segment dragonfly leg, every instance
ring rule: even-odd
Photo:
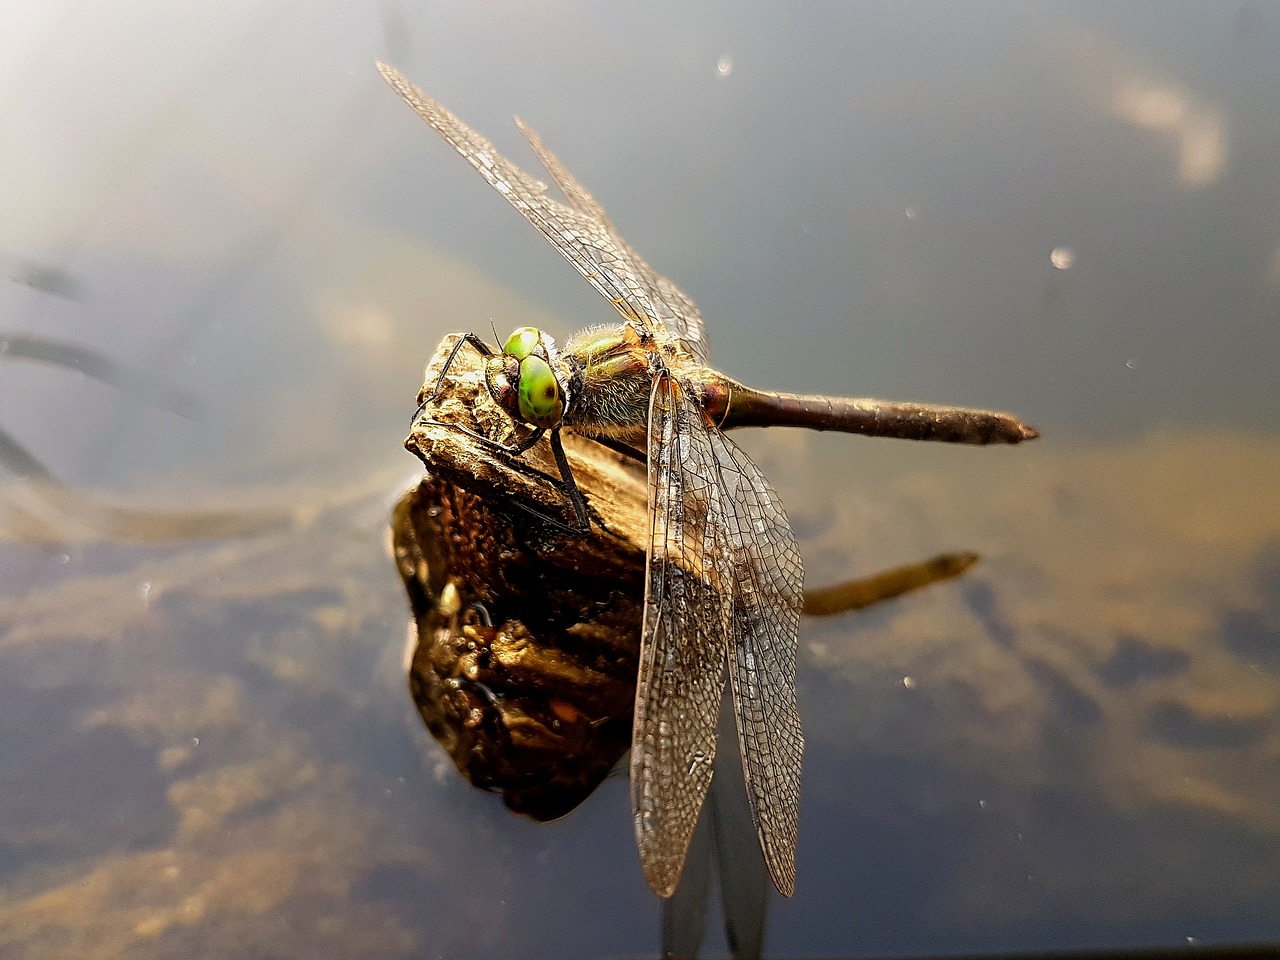
[[[444,365],[429,399],[434,399],[439,393],[445,378],[454,360],[464,344],[470,344],[481,356],[488,357],[495,355],[493,349],[474,333],[465,333],[455,344]]]
[[[568,533],[580,535],[590,532],[589,515],[585,501],[574,480],[557,431],[551,434],[552,451],[561,475],[560,482],[539,470],[535,472],[554,486],[569,500],[574,510],[576,523],[568,523],[537,509],[526,503],[517,501],[517,505],[523,510],[538,519]],[[457,423],[430,420],[414,422],[444,427],[458,432],[498,452],[514,457],[518,457],[532,447],[547,432],[542,428],[538,428],[517,444],[510,445],[501,443]]]
[[[555,460],[560,471],[562,480],[561,489],[573,506],[582,533],[588,533],[590,529],[590,519],[585,499],[577,486],[562,445],[558,426],[550,432],[550,443]]]
[[[568,526],[538,511],[526,508],[531,513],[568,531],[583,534],[590,533],[590,519],[585,499],[577,486],[563,448],[558,427],[551,430],[549,439],[554,458],[561,475],[561,481],[558,487],[572,505],[577,521],[576,525]],[[490,440],[488,442],[503,452],[513,456],[519,456],[534,446],[546,431],[542,428],[535,428],[530,435],[516,444],[509,446]]]
[[[494,355],[494,350],[474,333],[466,333],[460,337],[453,347],[430,394],[425,396],[421,401],[411,420],[411,424],[417,421],[426,407],[439,395],[446,376],[456,357],[464,344],[470,344],[481,356],[490,357]]]
[[[499,447],[512,456],[518,456],[522,454],[533,447],[545,432],[544,428],[539,427],[534,429],[530,435],[516,444],[509,446],[498,444]],[[552,433],[553,444],[558,443],[558,430]]]
[[[420,420],[415,417],[414,424],[441,426],[454,430],[495,450],[516,458],[533,447],[545,432],[545,428],[535,428],[529,436],[515,444],[506,444],[495,440],[483,434],[457,423],[435,420]]]

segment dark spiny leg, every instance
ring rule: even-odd
[[[449,369],[458,353],[464,344],[471,344],[481,356],[489,357],[494,355],[494,351],[474,333],[467,333],[462,336],[454,346],[442,369],[431,395],[432,399],[438,394]]]
[[[539,427],[534,429],[530,435],[518,443],[510,447],[499,445],[506,452],[513,456],[518,456],[532,448],[543,435],[546,430],[543,428]],[[558,444],[558,429],[552,434],[553,444]]]
[[[423,425],[439,426],[454,430],[495,450],[516,458],[533,447],[545,432],[545,428],[537,428],[527,437],[516,444],[508,445],[455,423],[435,420],[422,420]],[[415,418],[415,426],[419,421]]]
[[[493,349],[489,346],[474,333],[468,333],[461,336],[452,349],[430,394],[423,397],[411,421],[411,425],[416,422],[427,405],[438,396],[447,373],[463,345],[468,343],[474,347],[481,356],[490,357],[494,355]]]
[[[580,535],[590,531],[589,519],[587,515],[585,501],[576,486],[556,432],[552,436],[552,447],[562,479],[559,483],[552,476],[537,470],[532,470],[563,493],[574,506],[577,523],[569,524],[520,501],[515,501],[518,507],[535,518],[568,533]],[[544,428],[537,428],[528,438],[515,445],[507,445],[455,423],[440,421],[422,421],[423,423],[455,430],[495,451],[514,457],[518,456],[532,447],[545,433]]]
[[[559,426],[550,432],[550,441],[553,454],[562,478],[562,490],[572,504],[581,528],[580,532],[585,533],[590,532],[590,519],[585,499],[576,485],[561,442]]]

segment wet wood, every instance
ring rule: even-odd
[[[565,534],[591,540],[590,555],[645,550],[647,493],[644,465],[601,444],[565,431],[562,439],[577,484],[587,500],[593,526],[588,535],[572,529],[576,523],[570,502],[559,487],[559,474],[546,437],[518,457],[503,452],[497,444],[514,444],[527,435],[490,397],[483,380],[483,359],[466,345],[455,356],[439,395],[416,418],[405,444],[434,474],[468,491],[547,520],[543,534],[554,538],[557,523]],[[460,337],[452,334],[443,340],[426,368],[419,404],[434,389],[444,365]]]

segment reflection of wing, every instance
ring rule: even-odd
[[[0,331],[1,352],[9,359],[29,359],[73,370],[124,391],[133,393],[137,398],[180,416],[194,419],[200,412],[200,400],[184,388],[149,382],[146,376],[89,348],[37,335]]]
[[[731,606],[713,567],[723,523],[710,515],[723,506],[716,488],[717,470],[708,432],[700,428],[702,414],[671,377],[657,377],[651,401],[649,441],[649,506],[651,531],[631,762],[631,792],[637,842],[647,881],[661,897],[674,893],[711,776],[716,744],[716,722],[724,684]]]
[[[709,364],[709,346],[702,318],[694,302],[669,280],[658,274],[647,263],[621,236],[600,204],[545,145],[534,130],[517,117],[516,124],[530,146],[574,208],[593,218],[606,228],[612,238],[631,263],[636,273],[645,283],[662,320],[672,335],[683,340],[698,363]]]
[[[691,302],[668,282],[660,278],[617,237],[608,220],[595,215],[600,206],[569,176],[573,192],[568,194],[574,207],[547,196],[545,186],[498,153],[492,144],[387,64],[378,64],[381,74],[398,94],[561,252],[564,257],[626,318],[643,323],[661,342],[701,329],[701,320]],[[680,321],[673,334],[664,322],[667,317]],[[693,343],[705,344],[699,333]],[[663,301],[670,294],[673,304]]]
[[[655,384],[650,413],[649,453],[651,536],[632,758],[632,794],[638,841],[649,882],[660,893],[674,887],[706,788],[716,744],[714,728],[722,687],[724,657],[728,659],[749,801],[765,858],[779,890],[789,895],[794,889],[794,865],[802,741],[795,695],[796,650],[802,593],[802,567],[797,544],[776,495],[753,462],[720,432],[707,424],[702,412],[674,379],[660,376]]]
[[[762,954],[770,885],[769,873],[761,853],[749,807],[739,752],[728,748],[717,752],[713,777],[698,824],[694,832],[680,882],[673,896],[662,903],[662,957],[674,960],[698,957],[707,925],[713,874],[718,888],[724,923],[725,940],[733,957],[743,960],[759,960]],[[717,733],[719,741],[731,745],[736,737],[732,698],[727,689],[720,709]]]

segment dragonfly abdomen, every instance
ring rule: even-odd
[[[725,412],[720,424],[723,429],[748,426],[794,426],[895,438],[971,444],[1014,444],[1037,438],[1039,432],[1009,414],[985,410],[818,395],[804,395],[761,391],[735,383],[731,387]]]

